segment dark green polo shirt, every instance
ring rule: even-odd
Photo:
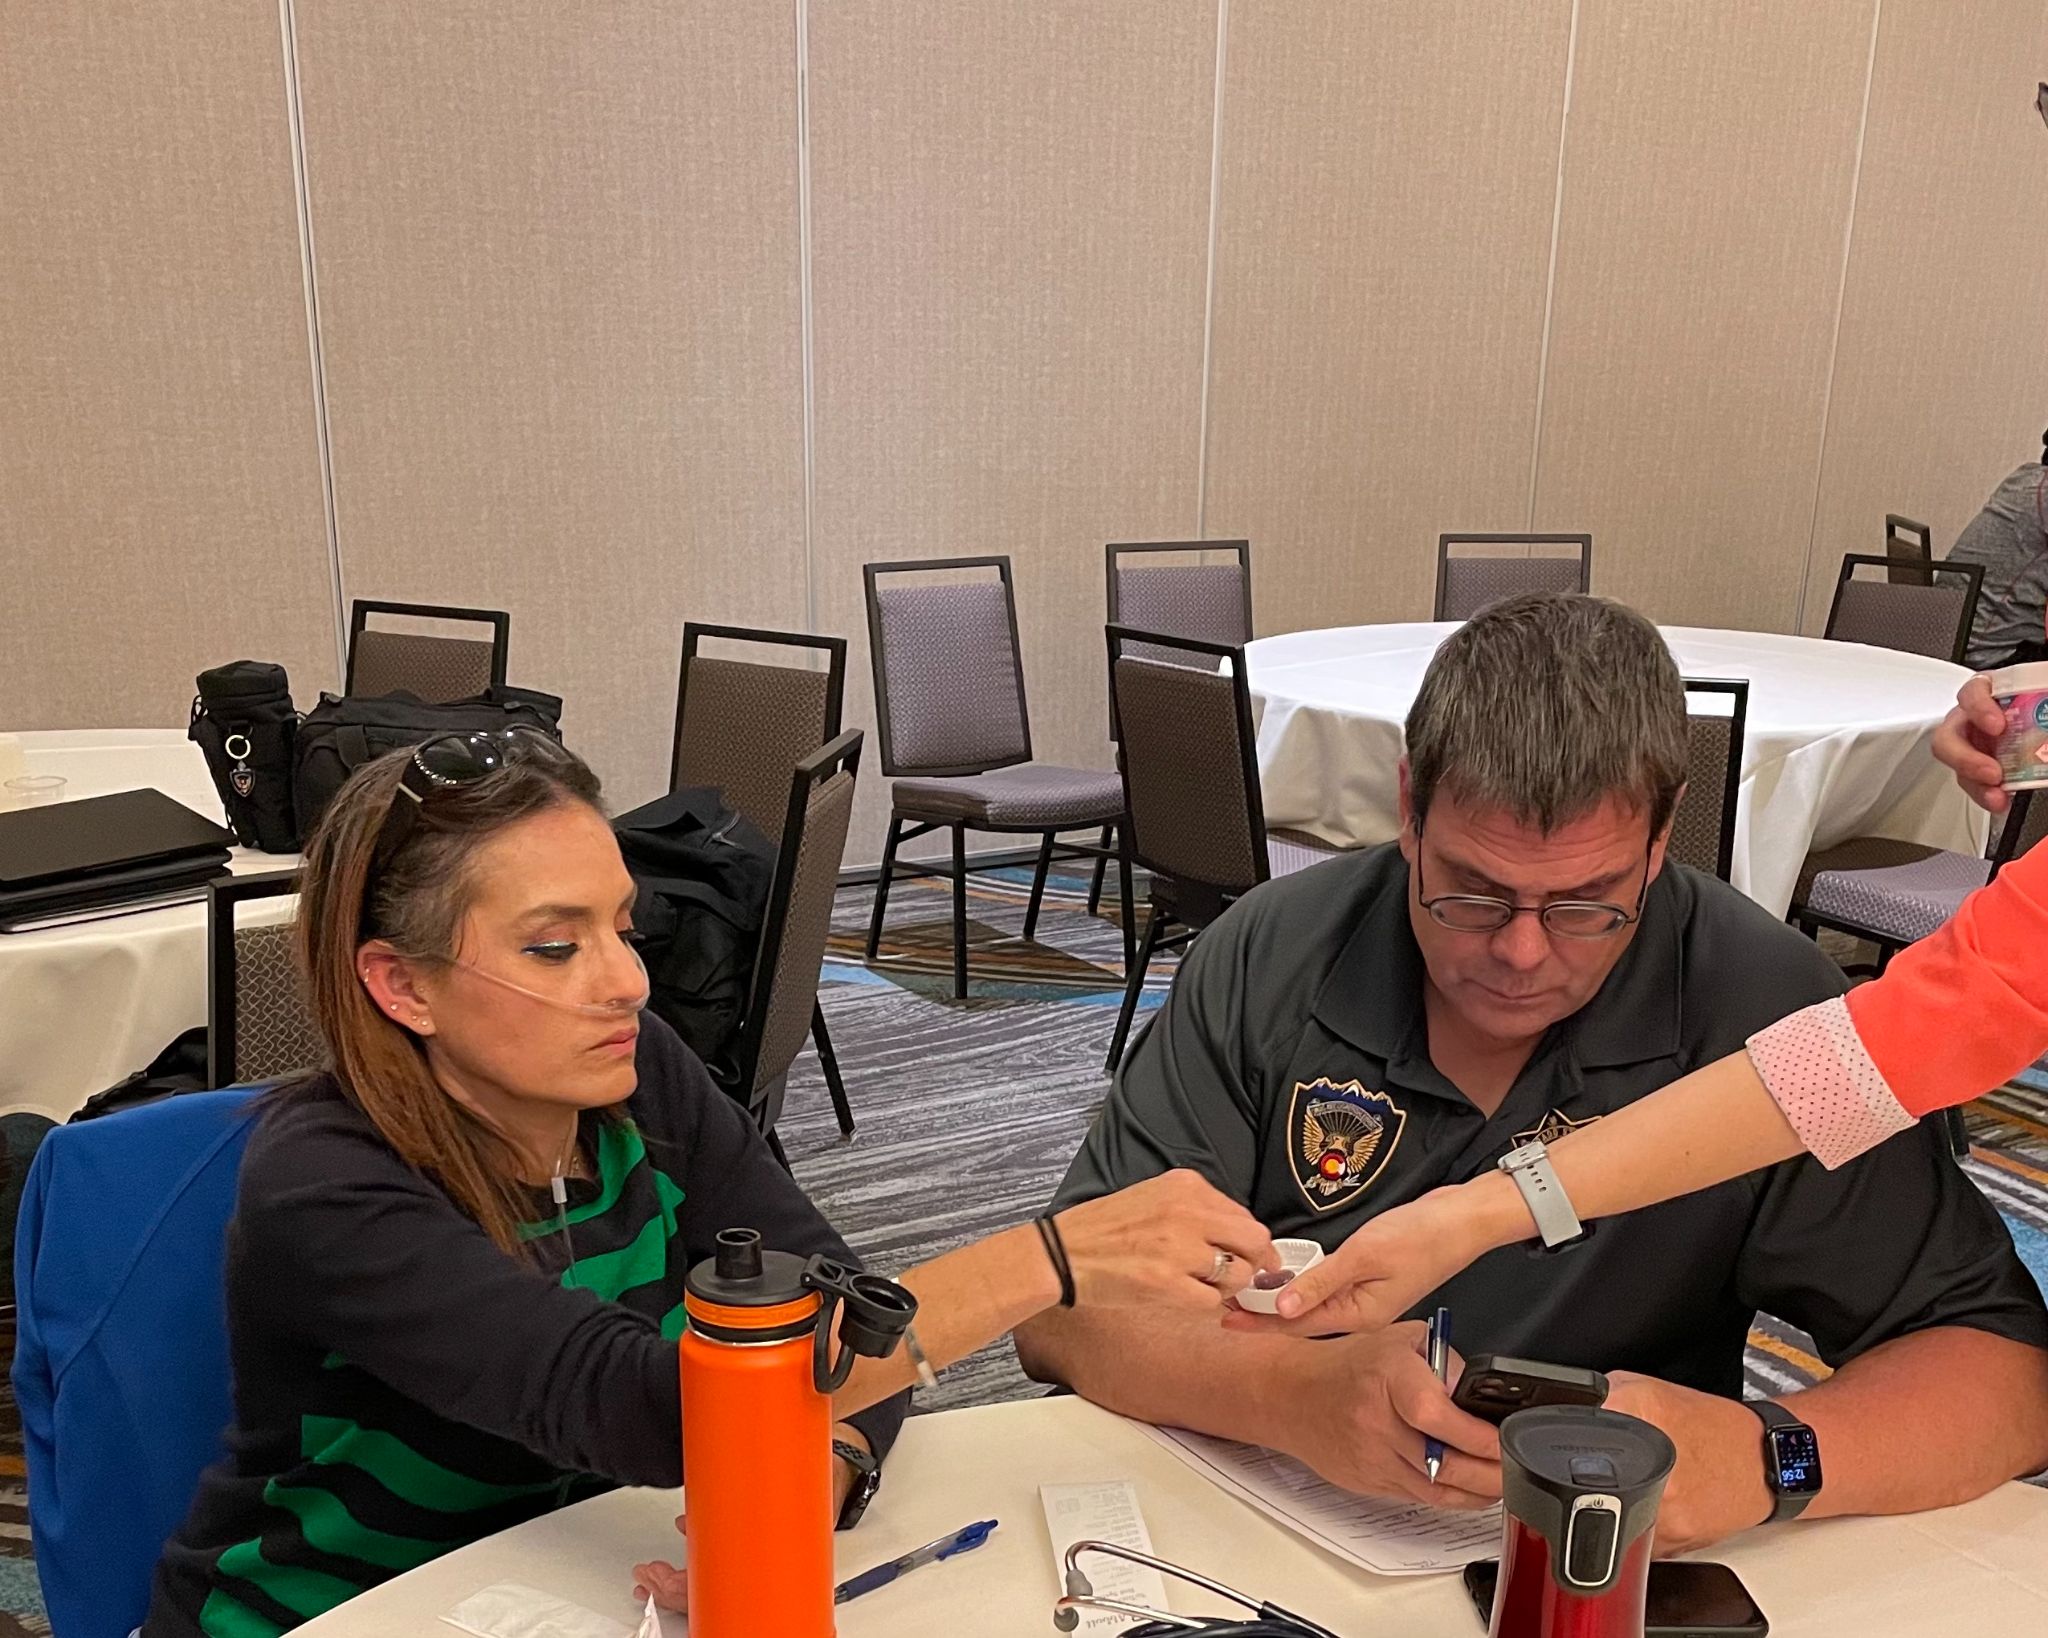
[[[1376,1213],[1484,1172],[1522,1139],[1598,1119],[1693,1069],[1737,1050],[1756,1029],[1845,989],[1842,975],[1814,944],[1723,883],[1674,864],[1650,888],[1635,939],[1592,1002],[1547,1033],[1493,1119],[1484,1116],[1431,1064],[1422,1004],[1423,964],[1408,921],[1408,867],[1391,843],[1272,882],[1249,894],[1194,942],[1166,1003],[1134,1045],[1057,1198],[1070,1205],[1178,1166],[1193,1168],[1249,1207],[1275,1235],[1311,1237],[1332,1248]],[[1520,1245],[1489,1254],[1419,1306],[1451,1305],[1457,1346],[1609,1370],[1626,1368],[1715,1393],[1740,1394],[1745,1333],[1759,1308],[1811,1332],[1831,1366],[1912,1330],[1960,1324],[2048,1348],[2048,1311],[1996,1213],[1949,1155],[1941,1133],[1923,1126],[1832,1173],[1806,1158],[1596,1225],[1587,1240],[1555,1253]]]

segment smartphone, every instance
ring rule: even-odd
[[[1767,1638],[1769,1623],[1735,1573],[1723,1564],[1688,1561],[1656,1561],[1650,1565],[1645,1622],[1646,1638]],[[1491,1622],[1498,1570],[1497,1560],[1486,1560],[1466,1565],[1463,1581],[1484,1625]]]
[[[1455,1407],[1496,1426],[1516,1411],[1541,1406],[1572,1406],[1597,1407],[1605,1403],[1609,1385],[1605,1376],[1597,1371],[1480,1353],[1467,1360],[1452,1399]]]

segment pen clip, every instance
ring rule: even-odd
[[[986,1520],[969,1526],[961,1531],[948,1543],[936,1552],[937,1559],[942,1560],[961,1552],[967,1551],[982,1545],[997,1526],[998,1520]]]

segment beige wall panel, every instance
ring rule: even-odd
[[[790,6],[682,6],[659,0],[591,7],[527,0],[459,0],[398,10],[369,0],[300,0],[302,74],[345,590],[354,595],[507,607],[513,615],[510,678],[566,696],[565,729],[625,805],[664,789],[681,626],[685,618],[790,626],[805,619],[794,19]]]
[[[1040,758],[1108,767],[1103,646],[1105,540],[1184,537],[1194,527],[1216,31],[1215,5],[1194,0],[987,6],[976,0],[838,0],[812,7],[810,30],[815,414],[815,580],[820,626],[854,638],[849,720],[873,721],[860,574],[864,560],[1006,552],[1015,558],[1035,746]],[[878,858],[882,783],[876,756],[851,857]]]
[[[1413,0],[1237,0],[1230,8],[1208,441],[1207,532],[1252,539],[1261,631],[1429,617],[1437,534],[1446,531],[1526,528],[1543,314],[1571,0],[1505,7],[1487,0],[1422,5]]]
[[[1817,478],[1823,411],[1870,37],[1873,0],[1719,0],[1713,4],[1643,6],[1638,0],[1583,0],[1566,143],[1561,226],[1538,481],[1537,526],[1593,533],[1595,587],[1667,622],[1788,630],[1793,622]]]
[[[1843,553],[1881,551],[1884,514],[1901,511],[1934,527],[1936,555],[1943,555],[2001,477],[2036,456],[2048,406],[2042,361],[2048,357],[2048,136],[2033,106],[2035,83],[2048,69],[2048,10],[2036,0],[1987,0],[1961,7],[1948,0],[1884,0],[1805,616],[1807,630],[1822,629]]]
[[[284,662],[302,695],[335,681],[335,640],[276,0],[22,4],[0,20],[0,629],[0,729],[184,722],[197,670],[241,656]]]

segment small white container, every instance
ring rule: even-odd
[[[2025,790],[2048,787],[2048,663],[2031,663],[2004,668],[1991,674],[1990,686],[2007,722],[1996,749],[2003,773],[2002,784],[2006,790]]]
[[[1320,1245],[1311,1240],[1282,1238],[1274,1241],[1275,1248],[1281,1257],[1286,1279],[1262,1289],[1256,1281],[1238,1292],[1234,1299],[1240,1308],[1250,1312],[1272,1314],[1277,1313],[1277,1300],[1281,1290],[1296,1276],[1324,1260],[1324,1252]],[[1262,1280],[1273,1276],[1260,1276]]]

